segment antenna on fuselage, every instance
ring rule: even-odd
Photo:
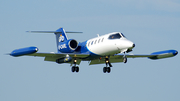
[[[99,37],[99,34],[96,35]]]

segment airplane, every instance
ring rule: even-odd
[[[119,32],[114,32],[100,36],[87,40],[83,42],[79,42],[79,43],[74,39],[68,39],[66,32],[67,33],[83,33],[81,32],[74,32],[66,31],[62,28],[60,28],[55,31],[28,31],[26,32],[37,33],[54,33],[56,37],[57,51],[57,53],[53,52],[49,52],[45,53],[41,52],[38,52],[38,48],[33,46],[24,48],[16,49],[12,51],[9,55],[16,57],[23,56],[30,56],[45,57],[43,61],[49,61],[59,63],[57,64],[67,63],[71,64],[72,68],[71,69],[72,72],[79,72],[79,67],[76,65],[80,65],[81,60],[82,61],[89,61],[89,65],[101,64],[105,64],[105,68],[104,66],[103,71],[105,73],[110,73],[111,71],[112,63],[124,62],[125,63],[127,62],[127,58],[135,58],[146,57],[150,59],[155,60],[171,57],[178,55],[178,51],[174,50],[167,50],[163,51],[155,52],[151,54],[143,55],[133,55],[125,54],[131,52],[135,45],[134,43],[126,38],[123,33]]]

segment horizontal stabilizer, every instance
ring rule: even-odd
[[[61,33],[63,32],[55,31],[27,31],[25,32],[34,33]],[[82,32],[78,32],[66,31],[66,33],[84,33]]]

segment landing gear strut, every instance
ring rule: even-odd
[[[109,73],[111,72],[111,68],[110,67],[112,67],[111,62],[110,64],[109,57],[107,55],[105,59],[106,67],[103,68],[103,72],[106,73],[106,72]],[[109,68],[108,66],[109,65]]]
[[[71,69],[72,71],[73,72],[79,72],[79,67],[77,66],[76,65],[77,60],[75,58],[74,63],[74,67],[73,65]]]

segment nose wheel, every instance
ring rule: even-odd
[[[124,51],[123,62],[126,63],[127,63],[127,58]]]
[[[126,63],[127,63],[127,57],[123,57],[123,62]]]

